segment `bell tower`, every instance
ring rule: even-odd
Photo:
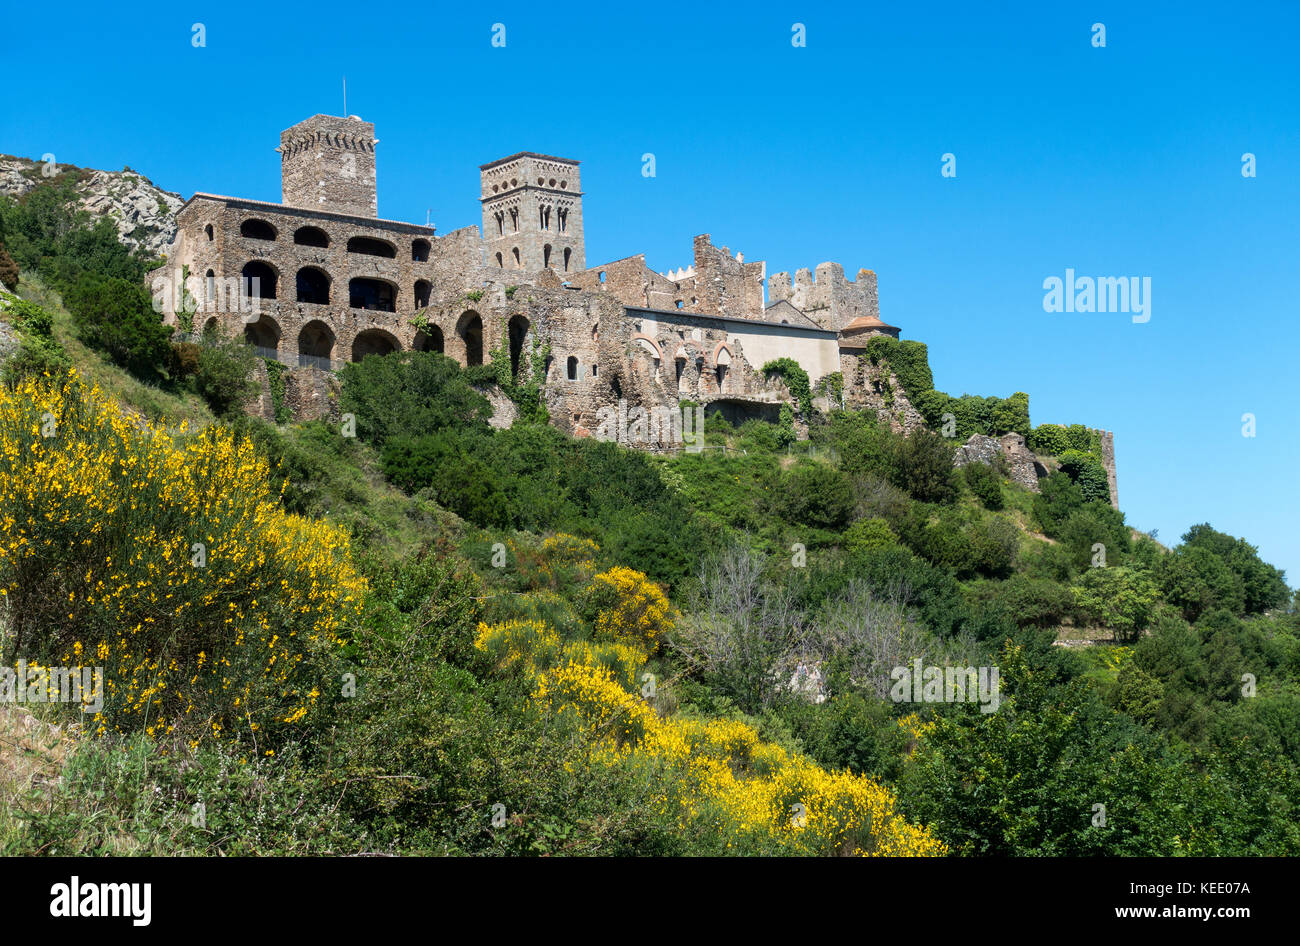
[[[581,193],[578,161],[530,152],[521,152],[481,166],[481,200],[483,216],[483,234],[489,266],[534,272],[549,268],[563,279],[565,274],[585,271]]]

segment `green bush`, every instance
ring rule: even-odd
[[[890,481],[922,502],[943,503],[951,502],[957,498],[957,481],[953,463],[953,446],[946,440],[930,430],[918,430],[908,437],[894,439],[890,460]]]
[[[898,537],[884,519],[874,518],[872,519],[861,519],[851,525],[844,534],[845,547],[850,554],[859,555],[880,549],[898,545]]]
[[[441,354],[429,352],[403,352],[385,356],[370,356],[357,363],[347,363],[342,372],[341,410],[355,415],[357,436],[380,447],[393,436],[418,437],[434,433],[453,426],[486,430],[491,408],[486,398],[473,388],[455,361]]]
[[[142,379],[156,379],[170,360],[170,330],[162,324],[161,315],[153,310],[151,297],[141,285],[118,277],[106,278],[84,275],[65,296],[65,302],[77,328],[78,335],[87,345],[102,351],[116,364]]]
[[[777,376],[783,380],[799,407],[800,414],[806,418],[811,416],[813,412],[811,387],[808,374],[793,358],[783,357],[765,363],[761,369],[765,377]]]
[[[1004,497],[1000,478],[993,466],[978,462],[970,462],[962,468],[964,481],[972,493],[986,509],[994,511],[1001,510],[1004,506]]]
[[[1060,455],[1061,470],[1077,484],[1085,501],[1096,501],[1109,503],[1110,498],[1107,474],[1100,460],[1095,456],[1072,447]]]
[[[226,338],[214,333],[208,333],[204,337],[198,356],[198,367],[194,377],[195,388],[216,415],[224,417],[238,412],[245,400],[255,392],[256,387],[251,375],[257,360],[256,351],[241,338]]]
[[[824,529],[840,529],[849,521],[855,504],[851,483],[847,475],[832,467],[814,462],[802,462],[782,474],[778,489],[778,506],[781,516],[792,524]]]
[[[1150,623],[1160,597],[1159,591],[1146,573],[1123,567],[1099,567],[1088,569],[1073,587],[1077,608],[1090,619],[1115,632],[1117,640],[1135,640]]]

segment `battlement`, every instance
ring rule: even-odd
[[[864,316],[879,318],[879,308],[876,275],[873,270],[859,269],[856,281],[848,280],[840,263],[824,262],[816,267],[815,274],[805,267],[797,270],[792,281],[788,272],[775,273],[768,281],[768,304],[784,301],[789,302],[825,328],[838,331],[853,320]]]

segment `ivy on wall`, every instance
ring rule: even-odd
[[[813,411],[811,386],[808,374],[794,359],[785,357],[766,362],[761,369],[766,377],[776,376],[781,378],[800,407],[800,414],[806,418],[810,417]]]

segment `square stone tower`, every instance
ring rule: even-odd
[[[567,273],[582,272],[585,268],[579,161],[528,152],[522,152],[481,166],[481,200],[483,215],[483,234],[489,266],[534,272],[549,268],[562,278]]]
[[[378,217],[374,125],[355,116],[343,117],[316,115],[282,132],[279,150],[282,157],[282,204],[297,208],[329,211],[373,218]]]

